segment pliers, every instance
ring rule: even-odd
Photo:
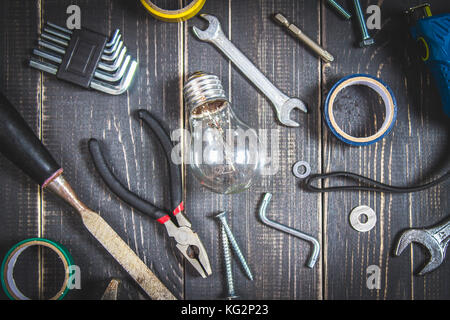
[[[171,184],[171,198],[173,210],[172,214],[176,218],[178,226],[171,220],[170,214],[166,211],[143,199],[125,187],[114,175],[107,164],[100,148],[99,142],[93,138],[89,140],[89,150],[96,168],[106,185],[121,199],[132,207],[153,218],[161,224],[165,226],[169,237],[173,237],[177,243],[176,246],[184,256],[200,274],[204,279],[212,273],[208,256],[204,247],[198,235],[191,228],[191,224],[182,213],[184,209],[182,198],[182,191],[181,168],[170,160],[173,147],[170,137],[161,125],[150,113],[145,110],[138,110],[138,117],[151,129],[162,146],[169,162],[169,173]]]

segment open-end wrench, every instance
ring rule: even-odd
[[[284,125],[290,127],[298,127],[299,124],[290,119],[291,110],[295,108],[307,113],[307,109],[304,103],[299,98],[290,98],[273,85],[255,65],[227,38],[223,32],[219,21],[215,16],[206,14],[199,15],[210,23],[206,30],[201,30],[194,26],[192,31],[200,40],[212,43],[230,59],[251,82],[271,101],[275,108],[279,121]]]
[[[423,275],[434,270],[441,265],[445,257],[447,247],[450,241],[450,218],[447,218],[444,222],[434,227],[426,229],[412,229],[405,231],[399,239],[395,253],[398,257],[410,243],[414,242],[422,245],[426,247],[430,254],[430,259],[429,261],[418,274]]]

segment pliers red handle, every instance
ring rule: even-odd
[[[143,199],[128,189],[117,179],[108,166],[101,151],[99,143],[96,139],[90,139],[89,144],[89,150],[96,168],[105,183],[118,197],[131,206],[156,220],[165,226],[169,237],[173,237],[177,243],[177,247],[183,255],[193,266],[200,274],[204,278],[212,274],[210,263],[205,249],[197,234],[191,228],[191,224],[182,213],[184,209],[182,198],[182,189],[181,170],[180,166],[171,161],[171,154],[173,145],[168,134],[161,125],[150,113],[145,110],[138,110],[139,117],[151,130],[155,135],[162,146],[169,162],[169,173],[171,185],[171,195],[172,207],[175,208],[172,212],[177,221],[178,226],[173,223],[168,212]]]

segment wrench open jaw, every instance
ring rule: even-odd
[[[209,22],[207,29],[203,30],[202,30],[195,26],[193,27],[193,31],[194,33],[200,40],[209,42],[216,38],[222,30],[220,24],[219,20],[214,16],[206,14],[200,14],[199,16]]]
[[[410,229],[403,233],[399,240],[395,251],[395,255],[399,256],[404,250],[410,244],[414,242],[423,246],[427,249],[430,255],[430,258],[428,262],[418,273],[418,275],[423,275],[434,270],[441,265],[445,257],[445,251],[449,241],[441,243],[439,241],[433,234],[430,230],[422,229]]]
[[[282,124],[289,127],[297,127],[300,125],[290,118],[291,110],[298,109],[307,113],[307,107],[299,98],[292,98],[286,95],[282,92],[271,82],[267,78],[225,35],[222,30],[219,20],[214,15],[203,14],[199,16],[209,22],[209,24],[205,31],[193,26],[193,32],[200,40],[214,44],[226,57],[232,61],[241,72],[245,76],[251,81],[254,86],[270,100],[274,107],[279,121]]]
[[[303,111],[304,113],[308,113],[307,107],[306,106],[300,99],[296,98],[289,98],[285,103],[281,105],[281,106],[278,111],[277,109],[278,115],[278,120],[284,125],[290,127],[299,127],[299,124],[290,118],[291,112],[293,109],[297,109]]]

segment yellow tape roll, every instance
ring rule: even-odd
[[[421,59],[425,62],[429,60],[430,56],[430,49],[427,42],[426,41],[423,37],[419,37],[418,40],[419,42],[420,40],[423,44],[426,52],[425,51],[425,56],[422,56]]]
[[[202,8],[207,0],[194,0],[187,6],[181,9],[177,10],[166,10],[159,7],[154,4],[149,0],[141,0],[141,2],[148,11],[156,18],[163,21],[170,22],[178,22],[185,21],[195,16]]]

